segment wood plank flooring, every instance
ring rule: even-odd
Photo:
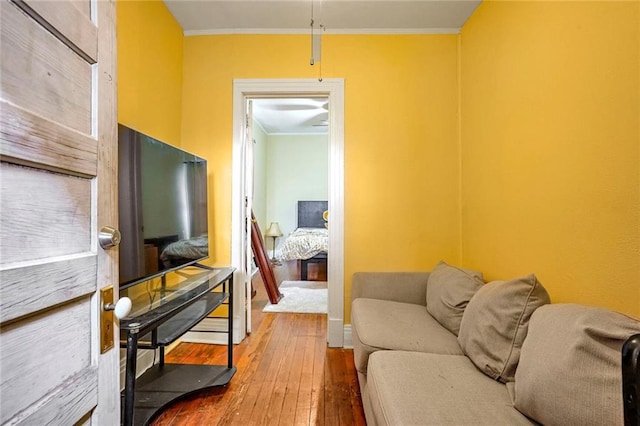
[[[234,363],[238,370],[228,386],[195,394],[171,405],[153,422],[152,426],[230,425],[366,425],[360,397],[352,350],[328,348],[326,344],[326,315],[306,314],[262,313],[268,298],[260,277],[257,273],[252,284],[257,293],[252,300],[253,333],[240,344],[234,347]],[[182,343],[167,355],[166,362],[217,364],[226,364],[226,346]],[[297,262],[287,262],[274,268],[277,281],[300,279]],[[312,264],[309,268],[309,279],[326,280],[326,271],[322,265]]]

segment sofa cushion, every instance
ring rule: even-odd
[[[434,268],[429,277],[426,292],[426,304],[428,312],[441,324],[457,336],[459,332],[460,324],[465,309],[469,301],[480,287],[484,284],[481,273],[463,269],[448,265],[444,262],[440,262]]]
[[[632,335],[640,332],[640,321],[621,314],[598,308],[569,304],[554,304],[539,308],[532,316],[527,337],[522,347],[519,365],[515,375],[515,405],[517,409],[534,419],[546,425],[581,425],[594,424],[623,425],[621,362],[621,349],[625,340]]]
[[[353,300],[360,298],[390,300],[405,303],[410,303],[422,305],[426,305],[426,288],[430,272],[355,272],[353,275],[351,296]]]
[[[493,378],[503,382],[513,381],[520,354],[520,349],[527,333],[528,324],[532,313],[540,306],[550,303],[549,295],[533,274],[525,277],[506,281],[494,281],[482,286],[471,299],[465,310],[462,318],[458,340],[464,352],[481,371]]]
[[[528,425],[533,423],[513,407],[505,385],[491,379],[478,371],[467,357],[398,351],[378,351],[370,356],[367,382],[370,407],[377,425]]]
[[[459,355],[463,354],[455,335],[440,325],[426,310],[425,306],[405,303],[373,299],[359,298],[353,301],[351,318],[355,364],[358,371],[366,374],[368,358],[371,353],[378,350],[393,349]]]

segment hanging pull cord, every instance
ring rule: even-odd
[[[314,4],[313,0],[311,0],[311,17],[310,24],[311,46],[311,51],[310,64],[312,67],[315,63],[314,52],[315,43],[314,42],[315,37],[314,36]],[[322,62],[321,55],[322,43],[321,39],[322,37],[322,33],[325,29],[324,25],[320,23],[319,28],[318,45],[318,53],[320,58],[319,63],[319,74],[318,81],[321,82],[323,81],[322,74]]]
[[[311,15],[310,24],[311,46],[310,65],[313,66],[314,64],[314,30],[314,9],[313,0],[311,0]]]
[[[310,36],[311,42],[311,48],[310,65],[313,66],[315,61],[314,60],[314,36],[313,29],[314,21],[312,16],[310,24],[311,32],[311,38]]]
[[[319,74],[318,81],[321,82],[323,81],[322,74],[322,60],[321,58],[319,65]],[[319,37],[321,41],[322,36],[322,32],[323,32],[325,28],[324,25],[320,24],[320,33]],[[321,43],[320,41],[320,45],[321,47]]]

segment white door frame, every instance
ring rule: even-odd
[[[329,251],[327,271],[328,289],[327,341],[330,347],[342,347],[344,343],[344,79],[324,79],[320,82],[316,79],[233,79],[233,131],[232,176],[232,228],[231,257],[232,265],[238,269],[234,281],[234,317],[234,329],[234,342],[239,343],[246,335],[246,319],[245,310],[247,294],[250,294],[250,278],[241,271],[242,259],[246,254],[243,249],[244,204],[245,196],[242,183],[244,170],[242,152],[246,100],[251,97],[306,96],[320,96],[329,98],[329,171],[329,191],[328,204],[330,217],[329,236]]]

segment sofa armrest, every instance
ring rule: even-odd
[[[352,287],[352,300],[359,298],[367,298],[387,300],[408,303],[417,304],[426,306],[426,290],[429,272],[357,272],[353,274]]]

